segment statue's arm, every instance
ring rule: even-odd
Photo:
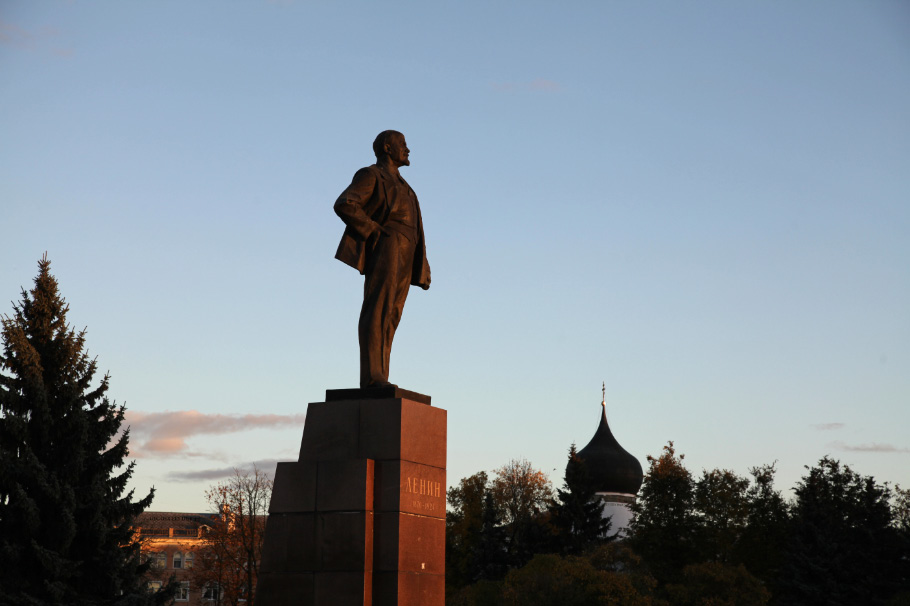
[[[365,240],[377,232],[381,231],[381,227],[364,211],[364,207],[370,200],[375,189],[378,185],[376,175],[368,168],[363,168],[355,174],[351,184],[341,194],[334,204],[334,210],[344,223],[352,229]]]

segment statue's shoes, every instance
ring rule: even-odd
[[[378,381],[372,382],[367,386],[367,389],[386,388],[392,387],[393,388],[397,388],[397,385],[386,381]]]

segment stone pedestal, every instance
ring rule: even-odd
[[[445,522],[446,411],[430,406],[430,397],[394,387],[382,389],[327,390],[325,402],[309,404],[298,462],[278,463],[266,530],[256,602],[262,606],[444,606]]]

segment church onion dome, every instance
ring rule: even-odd
[[[624,449],[612,434],[607,419],[604,399],[601,419],[598,429],[589,443],[576,454],[584,461],[596,492],[636,495],[643,481],[643,472],[639,460]]]

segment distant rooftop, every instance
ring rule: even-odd
[[[134,526],[146,529],[170,529],[195,530],[202,526],[210,526],[218,520],[218,514],[212,513],[161,512],[143,512],[136,519]]]

